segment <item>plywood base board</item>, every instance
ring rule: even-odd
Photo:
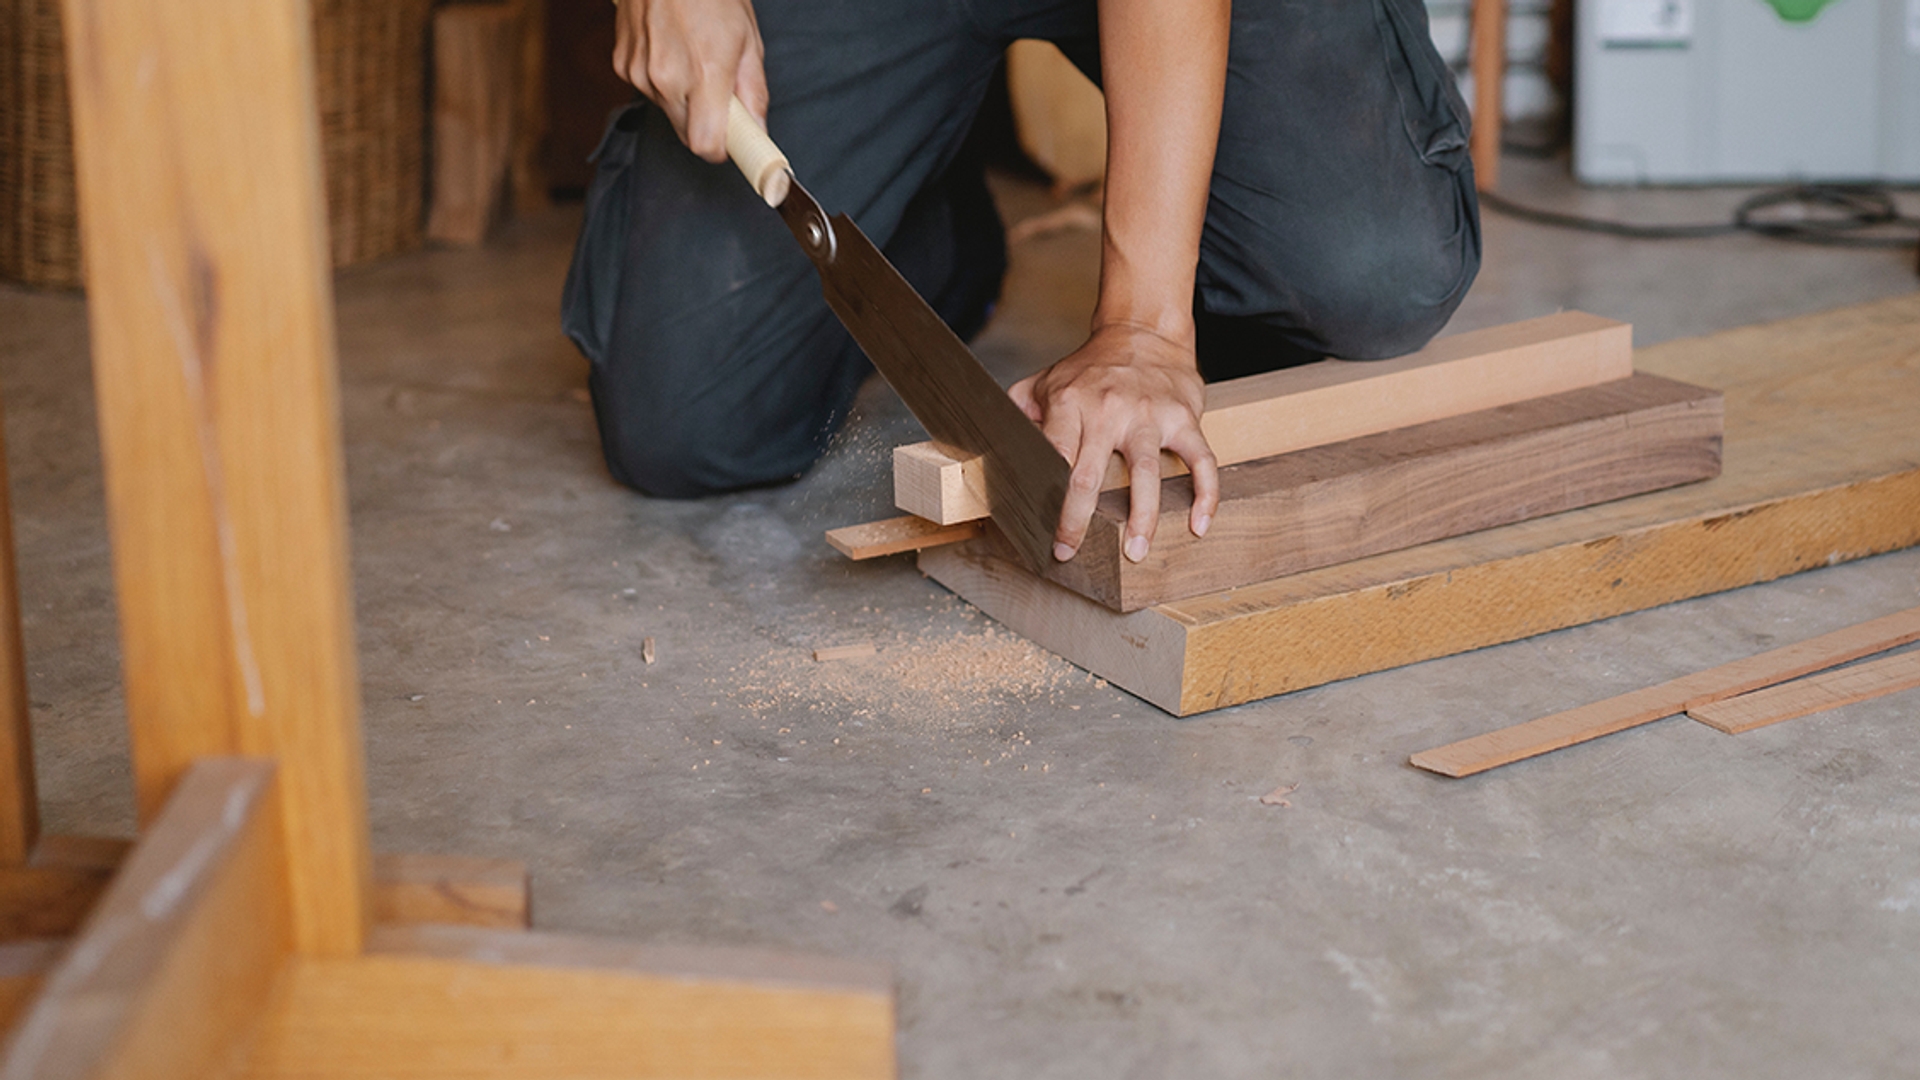
[[[1727,426],[1722,476],[1703,483],[1547,517],[1121,615],[996,559],[977,542],[921,552],[922,570],[1019,633],[1174,714],[1188,715],[1920,544],[1920,368],[1920,295],[1645,348],[1635,356],[1638,368],[1724,390]],[[1461,717],[1461,736],[1486,728],[1485,717]]]

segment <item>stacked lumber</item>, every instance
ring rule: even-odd
[[[1016,568],[981,541],[926,549],[918,555],[920,569],[1030,640],[1171,712],[1187,715],[1587,622],[1920,543],[1920,379],[1920,294],[1643,349],[1633,359],[1641,371],[1722,389],[1726,401],[1725,468],[1715,479],[1525,521],[1122,613]]]
[[[1076,557],[1046,567],[1045,578],[1122,613],[1711,477],[1718,473],[1724,420],[1719,392],[1632,371],[1631,330],[1626,325],[1575,311],[1445,338],[1410,356],[1383,362],[1325,361],[1210,386],[1201,425],[1221,463],[1220,505],[1206,539],[1195,538],[1186,527],[1194,489],[1179,460],[1166,456],[1159,520],[1150,554],[1136,563],[1123,553],[1131,498],[1124,466],[1117,456]],[[952,457],[932,443],[895,452],[896,495],[915,516],[862,528],[908,537],[917,550],[986,511],[980,461]]]

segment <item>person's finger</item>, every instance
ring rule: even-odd
[[[764,68],[764,48],[756,29],[750,35],[739,61],[733,91],[750,113],[765,129],[770,98]]]
[[[695,80],[687,97],[686,143],[696,155],[710,162],[719,163],[727,160],[725,136],[729,104],[737,76],[737,57],[725,64],[700,63],[695,72]]]
[[[616,39],[612,65],[618,77],[632,85],[646,97],[653,99],[657,92],[648,76],[646,60],[647,54],[647,39],[643,28],[632,25],[623,9],[616,21]]]
[[[1156,432],[1146,430],[1134,432],[1124,451],[1128,467],[1130,483],[1130,507],[1123,548],[1126,559],[1136,563],[1145,560],[1156,531],[1160,498],[1160,442]]]
[[[1028,418],[1037,424],[1043,423],[1044,413],[1034,395],[1034,387],[1039,377],[1035,375],[1018,381],[1008,389],[1009,396]]]
[[[1054,555],[1057,561],[1065,562],[1074,557],[1082,543],[1093,511],[1100,495],[1107,462],[1113,451],[1111,439],[1089,438],[1070,460],[1074,461],[1056,532]]]
[[[1036,423],[1040,423],[1044,435],[1071,465],[1077,463],[1084,438],[1084,417],[1081,411],[1070,403],[1054,400],[1045,409],[1043,417],[1036,417]]]
[[[1194,491],[1194,500],[1189,517],[1189,528],[1196,537],[1205,537],[1219,504],[1219,483],[1217,459],[1198,428],[1192,427],[1181,432],[1168,441],[1167,448],[1184,460],[1190,470]]]

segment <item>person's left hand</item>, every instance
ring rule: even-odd
[[[1166,448],[1184,460],[1192,475],[1195,494],[1188,525],[1195,536],[1204,536],[1218,505],[1217,462],[1200,429],[1199,418],[1204,406],[1204,389],[1191,344],[1172,340],[1137,325],[1109,324],[1098,328],[1083,346],[1048,369],[1015,384],[1008,393],[1072,465],[1071,478],[1056,534],[1055,557],[1062,562],[1072,558],[1083,540],[1113,453],[1120,452],[1126,463],[1131,483],[1131,501],[1123,551],[1135,563],[1146,557],[1157,526],[1161,482],[1160,451]]]

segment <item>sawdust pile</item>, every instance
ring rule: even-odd
[[[990,624],[975,632],[957,633],[950,628],[928,629],[874,640],[877,651],[872,657],[817,664],[805,650],[785,650],[740,673],[735,701],[762,717],[808,713],[865,721],[872,726],[896,724],[939,730],[955,730],[997,723],[1008,707],[1063,702],[1067,690],[1104,684],[1019,636]]]

